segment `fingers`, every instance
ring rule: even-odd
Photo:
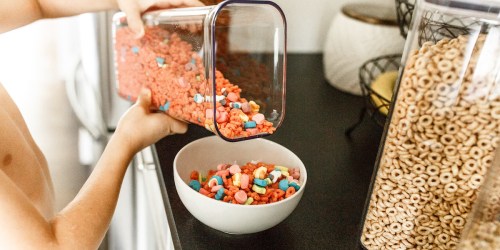
[[[149,128],[154,128],[157,134],[156,138],[162,138],[169,135],[176,134],[182,134],[186,132],[188,128],[186,123],[177,120],[162,112],[154,113],[150,114],[149,122],[150,124]]]
[[[154,118],[153,123],[159,124],[163,127],[160,132],[164,136],[172,134],[181,134],[187,132],[187,124],[171,117],[166,114],[162,112],[155,114],[151,114]],[[145,110],[149,110],[151,103],[151,90],[147,88],[142,88],[138,98],[137,104]]]
[[[203,3],[198,0],[171,0],[167,1],[158,1],[151,6],[151,7],[155,6],[154,7],[161,9],[180,7],[198,7],[205,6]]]
[[[188,128],[186,123],[182,122],[171,117],[167,115],[169,121],[168,122],[170,125],[170,134],[185,134]]]
[[[134,32],[137,39],[140,38],[144,35],[144,25],[141,17],[141,13],[140,6],[134,1],[121,1],[121,3],[122,3],[120,7],[122,11],[126,14],[128,26]]]

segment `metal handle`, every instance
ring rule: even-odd
[[[82,106],[78,100],[78,95],[76,86],[81,81],[85,82],[84,83],[88,82],[83,71],[83,66],[80,58],[75,65],[74,70],[70,74],[66,81],[66,90],[69,102],[72,109],[83,128],[88,131],[91,136],[96,140],[101,141],[105,141],[107,132],[105,123],[102,114],[102,112],[99,108],[96,110],[99,121],[95,124],[92,124],[90,120],[83,111],[84,110]],[[87,84],[92,90],[93,101],[98,104],[99,107],[102,107],[101,103],[98,97],[98,92],[89,84]],[[78,79],[79,73],[83,75],[83,79]]]
[[[157,210],[163,208],[160,189],[157,176],[155,160],[154,159],[152,147],[148,147],[137,154],[138,162],[139,162],[137,168],[142,174],[145,187],[147,193],[146,197],[154,225],[155,230],[154,230],[157,243],[159,249],[173,249],[173,244],[168,223],[162,223],[163,220],[166,220],[164,211]],[[156,198],[160,196],[160,200]]]

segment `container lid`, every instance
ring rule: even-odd
[[[484,18],[492,20],[500,20],[500,0],[484,0],[482,1],[474,0],[424,0],[422,1],[428,6],[432,6],[445,12],[455,13],[471,17]]]
[[[424,0],[428,3],[455,8],[484,12],[497,14],[500,13],[500,1],[490,0],[483,1],[473,0],[463,0],[459,1],[453,0]]]
[[[356,3],[354,4],[348,4],[342,7],[342,13],[351,18],[367,23],[382,25],[397,26],[398,24],[396,15],[396,11],[388,6],[366,3]]]

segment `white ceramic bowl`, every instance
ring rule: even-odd
[[[245,234],[259,232],[275,226],[289,216],[296,207],[302,196],[306,185],[307,175],[305,167],[301,160],[292,152],[286,148],[274,142],[260,138],[238,142],[227,142],[216,136],[210,136],[191,142],[179,151],[174,160],[174,178],[176,189],[182,202],[192,215],[207,226],[231,234]],[[254,160],[290,167],[299,167],[301,188],[293,195],[279,202],[262,205],[241,205],[228,203],[209,198],[197,192],[188,186],[190,174],[194,169],[205,175],[209,169],[215,169],[218,164],[236,162],[241,165]]]

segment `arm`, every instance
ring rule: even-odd
[[[0,33],[8,31],[28,24],[43,18],[52,18],[72,16],[88,12],[92,12],[110,10],[116,10],[120,9],[127,14],[129,24],[132,30],[140,36],[143,34],[143,25],[140,17],[141,13],[152,7],[159,8],[167,8],[189,6],[202,6],[203,4],[197,0],[70,0],[0,0]]]
[[[128,110],[119,122],[116,132],[111,138],[93,172],[73,201],[52,219],[48,222],[33,206],[29,200],[5,174],[0,169],[0,219],[2,223],[0,230],[0,249],[16,246],[22,249],[80,249],[97,249],[107,230],[116,206],[121,184],[128,165],[134,154],[143,148],[170,134],[177,133],[185,133],[187,125],[161,113],[151,113],[149,109],[150,105],[150,91],[141,94],[136,104]]]

